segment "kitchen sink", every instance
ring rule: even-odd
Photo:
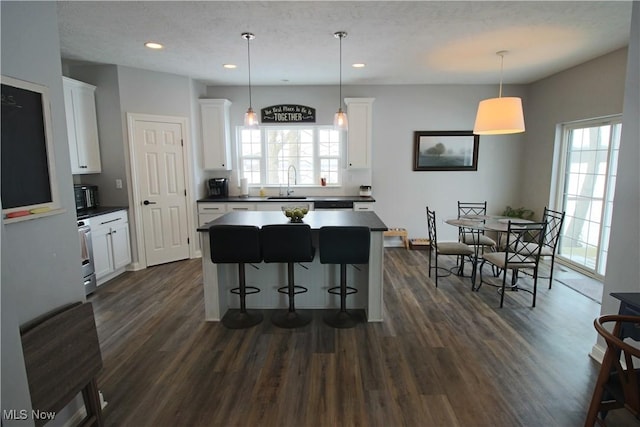
[[[270,196],[272,197],[267,197],[268,200],[303,200],[308,198],[305,196]]]

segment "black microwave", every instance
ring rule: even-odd
[[[74,185],[74,189],[76,208],[77,211],[94,208],[99,206],[98,190],[98,186],[94,185]]]

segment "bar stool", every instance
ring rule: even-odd
[[[346,275],[347,264],[365,264],[369,263],[370,241],[370,231],[368,227],[350,227],[329,226],[319,228],[319,241],[320,263],[325,264],[340,264],[340,286],[328,289],[328,293],[340,295],[340,310],[336,313],[324,317],[325,323],[336,328],[352,328],[357,324],[356,320],[346,309],[346,296],[355,293],[357,289],[347,286]]]
[[[209,228],[209,237],[211,253],[211,262],[216,263],[238,263],[239,286],[230,290],[231,293],[239,295],[240,301],[240,309],[229,309],[221,320],[223,325],[231,329],[242,329],[251,327],[263,321],[263,314],[246,310],[246,295],[257,293],[261,290],[253,286],[246,286],[245,275],[245,263],[261,263],[262,259],[259,228],[254,226],[224,225],[214,225]]]
[[[264,225],[261,230],[262,249],[264,262],[268,263],[272,262],[287,263],[288,286],[278,288],[278,292],[288,294],[289,305],[288,310],[276,312],[272,318],[272,323],[278,327],[287,328],[297,328],[310,323],[311,317],[308,313],[296,311],[294,298],[296,294],[307,292],[307,288],[295,284],[294,277],[294,263],[310,262],[314,259],[315,251],[312,242],[311,227],[306,224],[279,224],[275,225]]]

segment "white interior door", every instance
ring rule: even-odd
[[[188,258],[189,254],[188,227],[186,212],[187,203],[184,166],[183,133],[182,124],[176,123],[155,121],[135,120],[134,143],[138,191],[143,221],[144,248],[147,266],[155,265]]]

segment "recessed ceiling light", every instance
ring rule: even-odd
[[[164,46],[162,44],[154,42],[147,42],[146,41],[145,46],[151,49],[162,49]]]
[[[356,68],[363,68],[367,65],[364,63],[355,63],[351,65],[353,66],[351,67]]]
[[[237,68],[237,65],[235,64],[223,64],[223,67],[227,69],[233,69]]]

